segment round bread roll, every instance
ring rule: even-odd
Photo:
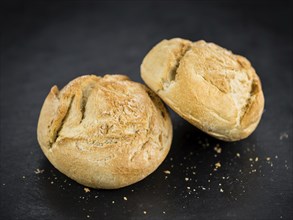
[[[158,96],[142,84],[133,82],[124,75],[107,75],[100,77],[93,75],[86,75],[73,80],[60,91],[54,85],[44,103],[40,114],[37,131],[39,143],[44,153],[49,160],[58,170],[79,183],[88,187],[109,189],[120,188],[138,182],[153,172],[162,163],[170,149],[172,137],[172,124],[168,113]]]
[[[177,113],[192,124],[203,131],[219,139],[227,141],[234,141],[246,138],[254,131],[260,120],[264,106],[264,98],[260,80],[250,63],[246,58],[235,54],[215,44],[202,41],[193,42],[178,38],[168,40],[164,40],[159,43],[147,54],[142,63],[141,68],[141,75],[146,84],[154,91]]]

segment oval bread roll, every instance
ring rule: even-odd
[[[203,131],[219,139],[227,141],[234,141],[246,138],[254,131],[260,120],[264,106],[264,98],[260,80],[250,62],[245,58],[235,54],[215,44],[202,41],[193,42],[178,38],[168,40],[164,40],[159,43],[147,54],[142,63],[141,68],[141,75],[146,84],[154,91],[176,112],[185,119]]]
[[[58,170],[79,183],[94,188],[113,189],[123,187],[138,182],[153,172],[162,163],[170,149],[172,137],[172,127],[169,115],[160,99],[144,85],[130,81],[125,75],[107,75],[103,77],[92,75],[85,75],[72,81],[60,91],[54,85],[44,103],[40,114],[37,131],[39,143],[44,153],[49,160]]]

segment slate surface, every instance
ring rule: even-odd
[[[11,1],[6,4],[1,3],[1,116],[0,181],[1,210],[0,219],[292,219],[292,40],[292,5],[283,3],[273,4],[266,3],[261,4],[243,3],[239,4],[208,2],[139,2],[110,3],[90,1],[63,1],[51,3],[44,1]],[[107,73],[120,73],[128,75],[135,81],[142,82],[139,72],[139,66],[144,56],[153,45],[163,39],[179,37],[195,40],[203,39],[214,42],[248,58],[256,69],[262,81],[266,101],[265,112],[258,128],[250,137],[243,141],[232,143],[225,143],[212,138],[193,127],[171,111],[174,128],[174,137],[171,151],[161,166],[150,176],[137,184],[118,190],[95,190],[85,193],[84,188],[57,171],[47,160],[40,149],[36,137],[36,129],[39,111],[51,86],[55,84],[62,88],[66,83],[79,75],[93,73],[100,75]],[[217,161],[222,165],[215,172],[214,168]],[[36,175],[36,169],[45,171]],[[171,174],[165,174],[164,170],[169,170]]]

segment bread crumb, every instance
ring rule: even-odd
[[[215,171],[219,168],[221,167],[221,163],[219,162],[218,161],[215,165],[214,171]]]
[[[257,162],[259,158],[257,156],[255,159],[255,162]]]
[[[127,201],[127,197],[123,197],[124,200]]]
[[[34,172],[36,173],[34,174],[42,174],[44,171],[44,169],[41,169],[41,171],[38,167]]]
[[[166,214],[165,210],[164,212],[163,210],[163,214]]]
[[[272,159],[269,157],[267,157],[266,160],[269,161]]]
[[[147,214],[147,212],[145,211],[142,212],[145,214]]]
[[[220,192],[224,192],[224,191],[221,187]]]
[[[97,194],[94,198],[98,198]]]
[[[239,159],[240,157],[240,153],[236,153],[236,155]]]
[[[90,189],[86,187],[84,189],[85,193],[91,192],[90,191]]]
[[[51,184],[54,184],[53,180],[52,182],[51,180]]]
[[[254,169],[250,172],[256,172],[256,169]]]
[[[87,215],[87,218],[90,218],[90,215]]]
[[[1,184],[4,186],[7,184],[3,183]]]
[[[168,170],[165,170],[164,173],[166,174],[170,174],[172,173]]]
[[[288,138],[288,134],[286,132],[282,132],[284,133],[281,133],[279,138],[280,140],[287,139]]]
[[[253,161],[253,158],[249,158],[249,161]]]
[[[219,145],[218,143],[214,148],[214,149],[219,155],[222,151],[222,149]]]
[[[112,203],[113,204],[116,202],[113,200]]]
[[[24,176],[21,178],[25,179],[27,177]]]
[[[187,177],[186,176],[185,181],[188,181],[190,179]]]
[[[190,190],[190,187],[188,185],[187,188],[188,189]]]

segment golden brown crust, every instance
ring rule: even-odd
[[[193,42],[178,38],[168,40],[164,40],[158,44],[146,55],[141,66],[141,75],[146,84],[154,91],[176,112],[191,123],[202,130],[217,138],[228,141],[233,141],[243,139],[253,132],[260,120],[264,106],[264,99],[260,81],[249,61],[244,57],[237,55],[215,44],[202,41]]]
[[[126,76],[118,75],[107,75],[103,77],[98,77],[94,75],[80,77],[72,81],[59,92],[56,86],[52,88],[45,101],[40,114],[38,126],[38,140],[43,151],[52,164],[63,173],[80,183],[89,187],[110,189],[123,187],[141,180],[151,173],[159,166],[166,156],[170,148],[172,137],[172,127],[169,115],[159,98],[150,90],[141,84],[130,81]]]

